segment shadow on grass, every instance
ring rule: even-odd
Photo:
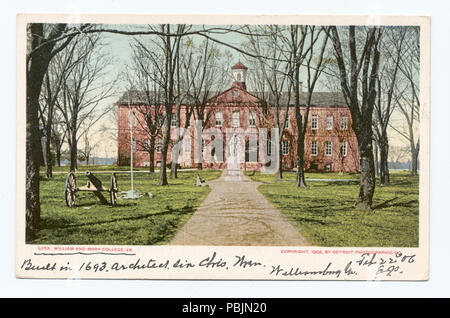
[[[407,202],[398,202],[393,204],[389,204],[398,199],[398,197],[397,197],[393,198],[384,202],[373,207],[374,210],[378,209],[382,209],[392,207],[405,207],[410,208],[414,207],[414,205],[419,204],[419,201],[415,199],[416,200],[411,200]]]
[[[58,219],[45,219],[41,221],[44,229],[69,229],[78,228],[86,226],[101,225],[120,222],[123,221],[132,221],[168,215],[172,214],[177,213],[177,215],[182,215],[194,212],[195,211],[194,207],[190,206],[186,206],[179,209],[173,209],[167,206],[167,210],[155,213],[137,216],[118,218],[114,218],[114,219],[95,222],[91,222],[79,224],[67,224],[64,220]]]

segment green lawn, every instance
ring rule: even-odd
[[[75,206],[71,208],[65,207],[64,188],[66,174],[55,174],[54,178],[50,180],[41,179],[41,232],[39,238],[29,243],[34,244],[62,244],[131,245],[155,245],[168,243],[182,225],[186,222],[210,191],[210,187],[195,187],[197,171],[180,171],[178,179],[173,180],[169,179],[169,186],[163,187],[156,187],[159,173],[149,174],[140,173],[134,175],[134,188],[144,193],[151,192],[154,197],[143,196],[134,200],[119,199],[116,208],[101,204],[94,194],[89,192],[77,192],[77,196]],[[118,192],[130,190],[130,174],[118,174]],[[203,179],[210,180],[220,177],[221,171],[216,170],[204,170],[199,172]],[[97,174],[106,188],[110,186],[110,174]],[[83,186],[88,182],[83,173],[77,173],[77,187]],[[103,192],[109,203],[109,193]]]
[[[352,247],[361,246],[368,247],[372,246],[395,247],[418,247],[419,203],[419,176],[413,177],[405,171],[391,173],[391,186],[381,187],[377,184],[373,201],[373,211],[359,211],[354,208],[357,195],[359,190],[358,181],[342,181],[337,182],[307,181],[308,188],[300,189],[295,187],[295,173],[285,173],[282,181],[276,181],[274,175],[256,173],[251,178],[256,181],[266,182],[257,188],[268,199],[290,220],[313,245],[322,246],[343,246]],[[306,173],[306,177],[312,179],[359,179],[359,174],[321,173]]]

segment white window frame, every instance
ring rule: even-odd
[[[256,127],[256,111],[250,111],[249,114],[249,127]]]
[[[347,116],[343,116],[342,118],[341,116],[341,130],[348,130],[348,118]]]
[[[190,137],[186,137],[182,139],[184,140],[183,144],[184,142],[184,147],[183,149],[184,153],[191,153],[191,139]]]
[[[215,111],[215,126],[218,127],[222,127],[223,119],[223,115],[221,111],[217,111],[216,113]]]
[[[272,142],[271,140],[267,140],[267,155],[270,156],[272,155]]]
[[[289,155],[289,148],[290,144],[289,140],[283,140],[282,143],[282,155]]]
[[[318,116],[319,115],[313,114],[315,115],[311,115],[311,129],[314,130],[318,130],[319,125]]]
[[[157,138],[155,149],[156,153],[161,153],[162,144],[162,140],[161,138]]]
[[[345,142],[341,142],[340,153],[342,157],[346,157],[348,152],[348,145],[347,141],[343,141]]]
[[[333,128],[333,117],[332,115],[328,115],[326,118],[326,129],[328,130],[332,130]]]
[[[149,147],[150,143],[148,138],[145,138],[143,142],[143,150],[148,151],[149,149]]]
[[[332,156],[332,142],[330,141],[326,141],[325,144],[325,156]]]
[[[232,114],[232,126],[233,128],[240,127],[240,118],[239,111],[233,111]],[[235,114],[237,114],[237,118],[235,118]]]
[[[311,155],[313,156],[317,156],[318,154],[318,145],[317,141],[312,141],[311,148]]]
[[[177,118],[176,114],[172,114],[171,117],[171,128],[173,128],[177,126]]]

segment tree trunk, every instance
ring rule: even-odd
[[[297,145],[299,148],[298,152],[297,165],[297,170],[296,185],[297,187],[306,188],[307,186],[305,181],[304,164],[304,141],[303,134],[301,134],[298,138]]]
[[[376,174],[379,178],[380,174],[379,160],[378,155],[378,144],[375,140],[374,145],[374,165]]]
[[[366,129],[366,133],[359,133],[358,143],[360,158],[360,169],[361,173],[360,182],[360,189],[358,197],[356,203],[356,208],[362,210],[367,210],[372,208],[372,202],[373,196],[375,189],[375,174],[373,154],[372,143],[372,134],[371,130],[367,131]]]
[[[389,185],[390,183],[390,179],[388,163],[388,156],[389,146],[386,133],[382,135],[380,146],[380,184],[383,185]]]
[[[54,44],[47,44],[40,49],[31,59],[27,71],[27,78],[26,86],[27,90],[26,121],[26,212],[26,228],[25,233],[27,242],[28,242],[38,237],[40,228],[40,199],[39,176],[39,170],[42,152],[41,137],[38,114],[39,110],[39,98],[43,79],[51,59],[51,51]],[[34,23],[30,25],[31,41],[31,47],[32,49],[38,46],[43,36],[43,25],[38,23]]]
[[[70,171],[75,171],[77,168],[77,141],[76,136],[73,132],[72,134],[72,138],[70,152]]]
[[[155,148],[156,136],[152,135],[150,139],[150,158],[149,171],[150,173],[154,173],[155,172],[154,165],[154,160]]]
[[[178,158],[178,154],[176,154],[174,153],[178,151],[175,148],[175,150],[172,155],[171,171],[170,176],[171,179],[176,179],[177,177],[177,168]],[[174,148],[178,146],[174,145]],[[175,154],[175,156],[173,155]]]
[[[295,95],[295,106],[297,129],[297,166],[296,185],[297,187],[306,188],[307,186],[305,181],[304,170],[304,146],[303,123],[303,119],[301,115],[300,108],[300,96],[299,69],[300,65],[298,65],[295,70],[295,81],[294,85]],[[307,117],[305,121],[306,123]]]
[[[411,164],[412,162],[411,170],[411,174],[412,176],[416,176],[418,173],[418,161],[419,151],[415,149],[413,150],[412,151],[412,158]]]
[[[36,85],[36,82],[32,80],[35,76],[35,74],[31,74],[28,78],[27,85],[27,106],[26,115],[27,119],[26,130],[26,211],[26,241],[28,242],[38,237],[40,227],[40,201],[39,174],[41,145],[38,116],[40,85]]]
[[[45,153],[46,155],[46,162],[45,160],[46,166],[46,176],[48,179],[52,178],[52,174],[53,158],[51,150],[51,139],[50,134],[51,136],[51,130],[47,129],[46,136],[47,136],[46,141],[45,147],[46,151]]]
[[[282,169],[283,171],[282,164],[283,163],[282,156],[282,135],[281,133],[279,134],[280,138],[278,148],[278,160],[279,158],[278,168],[276,174],[276,179],[278,180],[283,178],[283,174]]]
[[[161,163],[159,180],[157,185],[159,186],[163,186],[168,185],[166,168],[167,164],[167,158],[168,148],[170,133],[170,114],[169,114],[165,116],[165,121],[163,127],[162,153],[161,159]]]
[[[61,149],[58,147],[57,146],[56,153],[56,162],[59,167],[61,166]]]

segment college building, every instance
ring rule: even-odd
[[[171,164],[175,148],[179,150],[177,161],[180,167],[197,167],[200,162],[203,168],[225,169],[228,165],[237,163],[242,170],[258,170],[271,163],[276,148],[274,127],[277,108],[279,121],[287,117],[280,144],[281,165],[284,170],[295,170],[297,162],[297,131],[294,98],[288,98],[287,94],[282,94],[276,108],[272,102],[273,98],[260,98],[262,92],[248,92],[246,86],[246,77],[247,67],[239,62],[232,67],[233,82],[230,88],[211,97],[201,106],[202,116],[198,114],[198,107],[194,107],[190,121],[186,124],[186,110],[192,109],[192,104],[186,103],[180,106],[180,125],[181,129],[177,130],[176,105],[173,106],[171,125],[171,140],[167,157],[167,163]],[[342,94],[337,92],[314,92],[312,97],[305,137],[304,159],[306,171],[357,172],[359,168],[357,140],[352,127],[351,115]],[[155,168],[161,165],[162,124],[166,109],[155,99],[149,98],[149,92],[129,91],[124,93],[117,103],[118,111],[118,165],[130,165],[132,148],[134,166],[149,166],[152,156]],[[307,93],[302,92],[300,96],[300,113],[304,117]]]

